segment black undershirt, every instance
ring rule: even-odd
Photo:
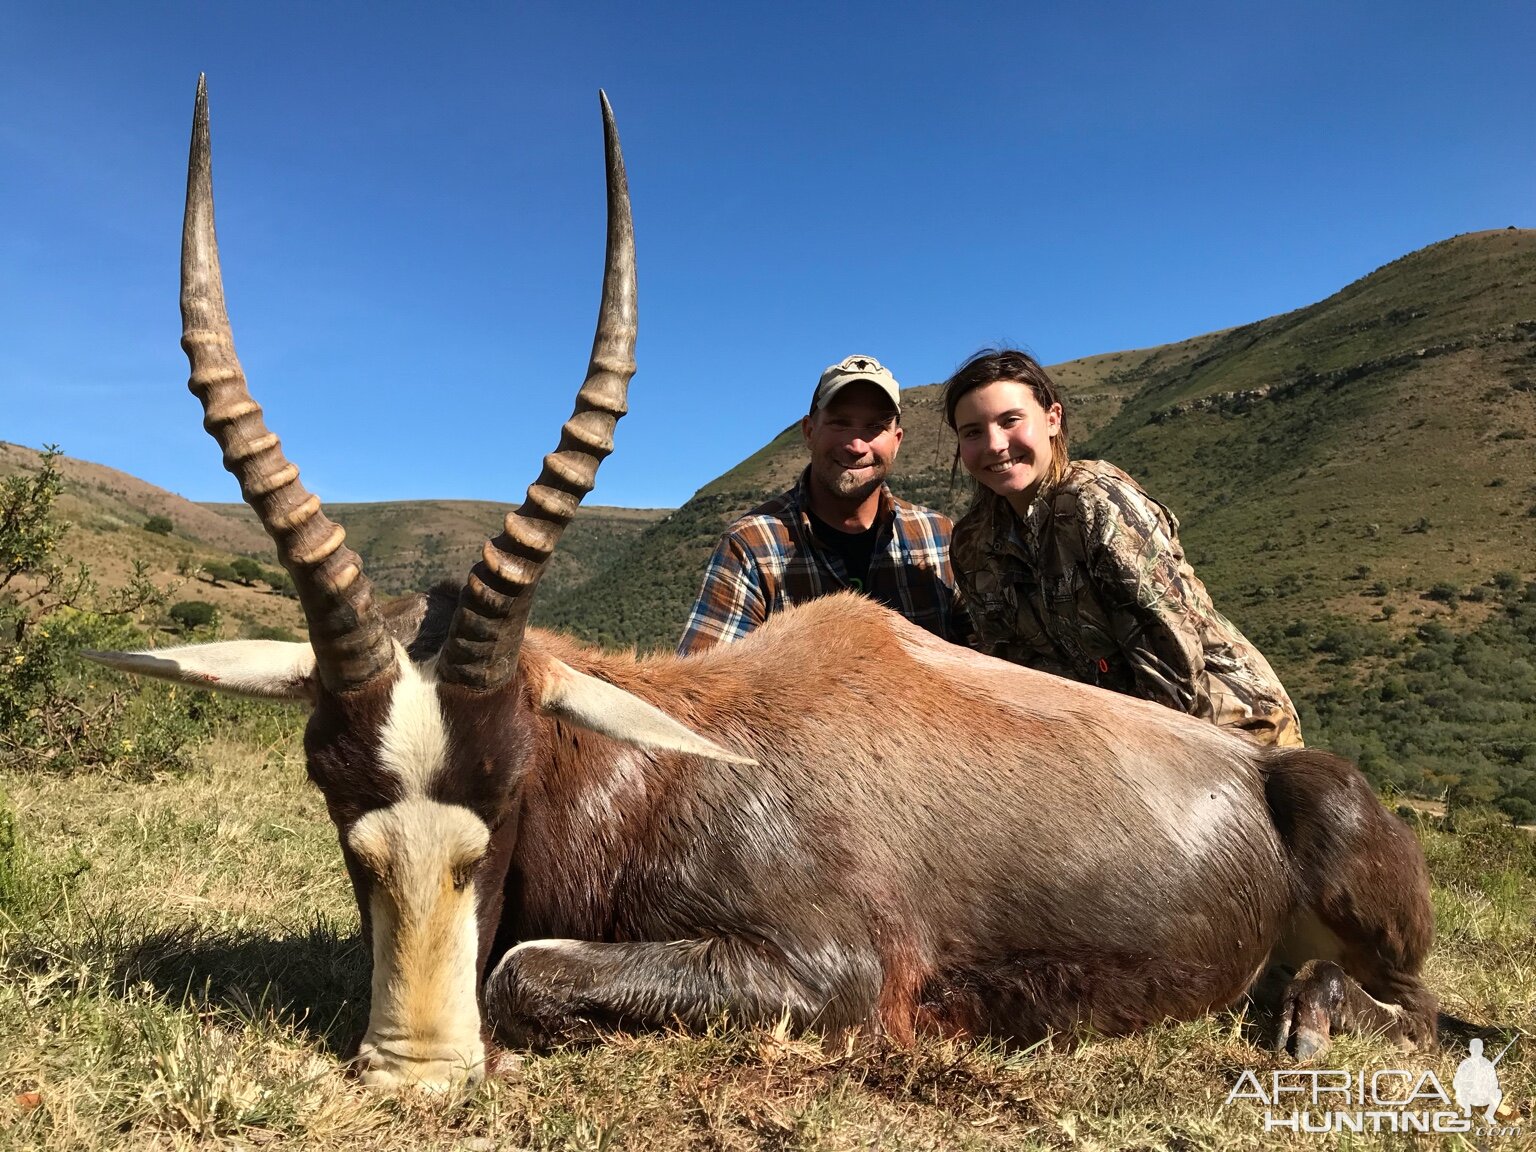
[[[848,578],[848,586],[857,591],[864,591],[867,585],[870,565],[876,542],[878,523],[860,532],[851,533],[832,527],[810,510],[806,510],[816,536],[827,548],[841,559]]]

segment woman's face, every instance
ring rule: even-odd
[[[970,475],[986,488],[1005,498],[1021,515],[1035,495],[1041,480],[1050,472],[1054,438],[1060,433],[1061,409],[1059,403],[1043,409],[1029,386],[1018,381],[999,381],[970,390],[958,401],[954,413],[961,461]]]

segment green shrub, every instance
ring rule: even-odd
[[[248,587],[257,581],[264,580],[266,572],[262,565],[250,558],[242,556],[235,559],[229,566],[235,577]]]
[[[229,562],[220,560],[209,560],[203,562],[201,566],[203,572],[212,583],[219,584],[240,581],[240,576]]]
[[[271,588],[273,592],[288,598],[296,598],[296,593],[290,576],[286,570],[280,568],[266,570],[263,577],[264,582]]]
[[[55,464],[60,453],[56,445],[49,445],[42,451],[38,472],[18,473],[0,481],[0,592],[6,589],[23,574],[45,581],[60,579],[62,570],[55,552],[68,526],[53,515],[53,505],[62,489],[62,479]]]
[[[169,535],[174,531],[174,526],[170,517],[162,515],[155,515],[147,519],[143,527],[145,531],[160,535]]]
[[[200,600],[178,602],[170,608],[168,615],[182,631],[191,632],[200,628],[213,629],[218,622],[218,612],[214,605]]]

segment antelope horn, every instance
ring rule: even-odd
[[[204,425],[220,445],[226,469],[238,479],[243,496],[276,544],[281,563],[290,573],[306,617],[322,683],[332,692],[343,692],[366,685],[393,669],[395,656],[358,555],[343,545],[344,531],[323,515],[318,498],[308,493],[298,479],[298,469],[285,458],[277,436],[266,429],[260,406],[252,398],[235,351],[225,302],[214,225],[209,134],[205,76],[199,76],[190,152],[181,264],[182,343],[191,367],[189,388],[204,406]]]
[[[557,450],[544,458],[542,471],[520,507],[507,515],[502,533],[487,542],[462,591],[438,667],[442,679],[478,690],[496,689],[513,679],[535,587],[563,531],[594,484],[599,463],[613,450],[613,429],[626,410],[627,385],[635,370],[634,353],[637,325],[634,241],[626,175],[616,126],[606,95],[600,92],[604,129],[607,178],[608,227],[602,298],[588,373],[576,399],[573,415],[564,425]]]

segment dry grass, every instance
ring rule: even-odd
[[[291,749],[207,748],[204,773],[133,786],[102,779],[5,779],[21,842],[0,898],[0,1148],[72,1149],[294,1146],[321,1150],[579,1148],[677,1149],[1382,1148],[1401,1146],[1395,1138],[1265,1134],[1253,1103],[1223,1104],[1242,1070],[1280,1068],[1241,1017],[1225,1016],[1161,1027],[1138,1037],[1026,1052],[928,1042],[912,1050],[875,1045],[846,1046],[723,1027],[707,1036],[615,1036],[599,1047],[525,1058],[462,1099],[428,1101],[369,1096],[340,1071],[339,1055],[365,1022],[365,958],[355,938],[356,916],[326,812]],[[1525,1045],[1536,1044],[1536,845],[1490,823],[1448,832],[1427,823],[1421,829],[1435,874],[1441,941],[1428,975],[1450,1011],[1481,1023],[1528,1029],[1499,1067],[1518,1135],[1477,1142],[1490,1147],[1528,1147],[1536,1065]],[[1372,1038],[1343,1038],[1324,1061],[1329,1068],[1431,1067],[1447,1087],[1466,1048],[1460,1039],[1427,1056],[1402,1057]]]

